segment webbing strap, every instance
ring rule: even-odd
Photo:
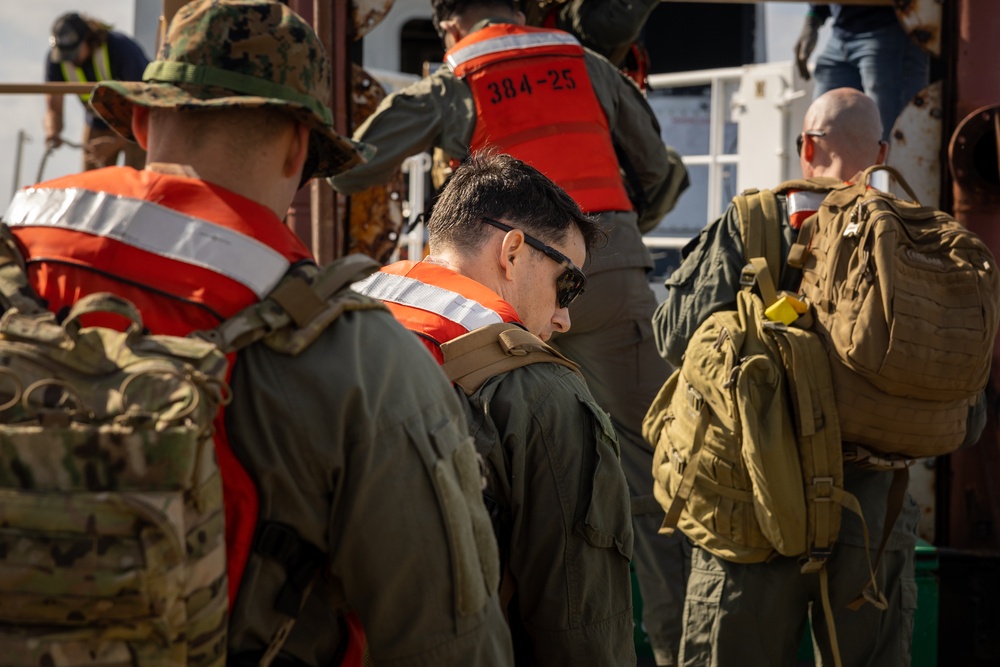
[[[285,643],[298,617],[322,570],[326,555],[320,548],[303,539],[295,529],[281,522],[265,521],[258,528],[251,549],[255,554],[276,562],[284,568],[286,580],[279,591],[274,607],[286,617],[275,630],[259,662],[259,667],[268,667],[276,657]]]
[[[766,259],[762,257],[754,257],[749,260],[749,264],[752,266],[754,275],[761,294],[762,300],[766,309],[777,301],[777,294],[775,285]]]
[[[870,549],[870,541],[868,528],[859,502],[855,496],[835,486],[831,497],[843,507],[855,513],[861,520],[865,545],[865,551],[868,567],[869,580],[866,584],[859,598],[846,606],[853,610],[860,608],[866,601],[871,603],[877,608],[884,611],[887,607],[887,601],[883,593],[879,591],[876,576],[876,569],[872,564]]]
[[[490,378],[517,368],[535,363],[556,363],[567,367],[581,375],[578,365],[568,359],[534,335],[512,323],[498,323],[476,329],[441,345],[444,362],[441,367],[447,377],[469,395],[473,394]]]
[[[781,250],[781,236],[779,210],[774,192],[769,191],[748,190],[734,198],[741,222],[741,234],[744,246],[744,257],[748,262],[759,257],[766,259],[772,283],[776,285],[780,282]]]
[[[817,222],[818,216],[813,215],[805,220],[800,228],[795,242],[790,248],[787,260],[787,264],[792,267],[800,269],[803,267],[811,245]]]
[[[841,659],[833,614],[829,596],[829,589],[827,568],[823,567],[819,572],[821,593],[821,601],[829,640],[830,648],[834,661],[836,667],[842,667],[842,663]]]
[[[321,269],[309,265],[293,268],[294,272],[304,274],[287,276],[268,296],[264,301],[251,305],[211,330],[195,332],[191,334],[214,343],[226,353],[237,351],[292,323],[302,329],[330,307],[330,298],[344,288],[378,269],[378,264],[372,259],[362,255],[349,255]]]
[[[893,470],[893,477],[888,494],[881,542],[878,549],[870,583],[866,585],[857,598],[848,605],[850,609],[857,610],[866,602],[872,602],[878,608],[877,600],[885,601],[884,596],[878,591],[875,576],[880,566],[892,530],[902,510],[909,481],[909,467]],[[865,527],[866,551],[868,546],[867,527]],[[869,555],[869,567],[871,568],[870,557]]]
[[[699,408],[699,420],[693,438],[692,452],[685,466],[681,481],[668,509],[662,526],[676,526],[682,511],[692,491],[699,468],[701,455],[709,422],[709,409],[706,401],[702,399]]]

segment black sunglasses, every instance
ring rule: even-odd
[[[821,130],[810,130],[801,132],[796,138],[796,143],[797,155],[801,156],[801,154],[804,142],[804,136],[821,137],[826,136],[826,132]]]
[[[567,308],[585,290],[587,279],[583,272],[566,256],[557,250],[522,231],[526,243],[531,247],[540,251],[549,258],[561,265],[566,269],[557,279],[556,283],[557,293],[557,301],[559,308]],[[513,232],[514,228],[490,218],[482,218],[482,221],[505,232]]]

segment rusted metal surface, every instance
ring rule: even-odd
[[[943,134],[942,119],[942,85],[937,81],[920,92],[901,112],[890,134],[889,164],[900,170],[923,204],[936,207],[940,206],[941,147]],[[903,197],[901,190],[894,188],[892,192]]]
[[[393,6],[395,0],[353,0],[351,8],[353,31],[351,36],[356,42],[378,25]]]
[[[397,170],[386,184],[372,187],[354,194],[350,198],[350,218],[347,245],[347,252],[365,254],[384,264],[388,261],[398,242],[403,222],[402,206],[404,198],[405,179],[401,170]],[[386,94],[381,85],[369,74],[360,67],[354,65],[353,74],[352,114],[354,126],[360,125],[376,108]]]
[[[898,19],[909,37],[924,50],[933,55],[940,56],[942,51],[942,33],[943,13],[942,0],[894,0],[894,5]]]
[[[987,202],[992,206],[1000,193],[1000,170],[997,163],[997,129],[1000,118],[1000,105],[989,107],[982,107],[962,120],[952,136],[949,148],[949,161],[956,184],[961,189],[967,200]]]
[[[995,0],[957,0],[948,9],[954,13],[954,47],[945,55],[952,68],[954,97],[949,112],[955,120],[954,133],[949,136],[949,160],[953,173],[954,213],[957,219],[982,237],[996,257],[1000,257],[1000,183],[996,183],[996,106],[1000,101],[1000,68],[996,68],[997,37],[1000,33],[1000,7]],[[948,463],[951,473],[947,480],[947,531],[943,543],[960,548],[1000,548],[1000,486],[996,481],[996,471],[1000,469],[1000,349],[995,345],[988,390],[988,424],[977,446],[952,454]]]

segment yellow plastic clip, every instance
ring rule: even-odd
[[[786,294],[782,296],[773,304],[765,310],[765,316],[770,320],[776,322],[780,322],[786,325],[790,325],[801,315],[807,312],[808,308],[805,304],[794,296]]]

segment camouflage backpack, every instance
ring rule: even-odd
[[[219,406],[228,400],[223,379],[227,360],[215,345],[203,340],[144,335],[140,314],[131,303],[110,294],[95,294],[78,301],[62,324],[33,297],[8,230],[2,227],[4,242],[0,259],[0,299],[5,310],[0,322],[0,585],[0,647],[5,665],[224,665],[226,644],[227,588],[221,477],[215,459],[211,424]],[[114,313],[131,321],[127,331],[80,327],[80,317],[97,312]]]
[[[93,294],[78,301],[60,324],[29,288],[21,257],[6,226],[0,227],[0,399],[0,634],[2,665],[69,667],[78,665],[219,666],[226,664],[228,595],[222,483],[213,440],[213,418],[228,398],[226,354],[258,340],[285,354],[299,354],[345,310],[380,308],[381,304],[341,289],[378,267],[370,259],[352,256],[323,269],[314,266],[298,267],[263,301],[226,320],[217,329],[195,333],[186,338],[144,334],[140,313],[130,302],[108,293]],[[115,313],[131,322],[126,331],[81,326],[80,318],[93,313]],[[259,663],[266,666],[276,656],[295,621],[295,609],[277,630]]]

